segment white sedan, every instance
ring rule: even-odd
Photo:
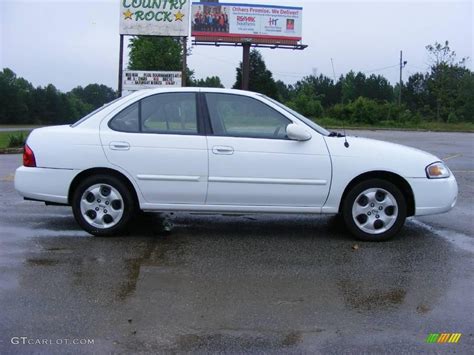
[[[356,137],[348,137],[327,131],[291,109],[261,94],[234,90],[185,88],[140,91],[119,99],[97,110],[74,124],[36,129],[29,136],[24,151],[23,166],[16,170],[15,189],[27,200],[43,201],[49,204],[70,205],[79,225],[91,234],[102,236],[113,235],[123,232],[128,223],[138,211],[184,211],[222,213],[340,214],[350,232],[359,239],[374,241],[385,240],[395,235],[402,227],[407,216],[417,216],[447,212],[455,206],[458,190],[456,180],[452,173],[439,158],[423,151],[399,145]]]

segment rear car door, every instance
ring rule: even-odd
[[[197,92],[172,92],[152,95],[135,102],[119,112],[110,120],[105,120],[101,125],[100,135],[103,148],[108,160],[113,164],[126,171],[137,183],[146,201],[152,204],[204,204],[207,190],[208,160],[206,138],[201,127],[197,112]]]
[[[212,205],[284,206],[305,207],[322,207],[329,192],[331,177],[331,162],[325,142],[321,135],[313,131],[311,139],[303,142],[289,140],[286,135],[286,127],[294,121],[264,100],[244,95],[221,93],[205,93],[208,110],[213,131],[213,135],[208,136],[209,166],[209,183],[207,204]],[[300,121],[294,119],[295,123],[303,125]]]

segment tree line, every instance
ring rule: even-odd
[[[313,118],[327,117],[351,123],[377,124],[381,122],[416,123],[421,121],[458,122],[474,122],[474,73],[465,66],[466,58],[457,60],[455,52],[450,49],[449,42],[432,44],[426,47],[431,61],[429,69],[425,72],[416,73],[410,76],[401,89],[399,84],[393,85],[382,75],[367,75],[361,72],[352,71],[336,79],[323,75],[310,75],[290,85],[274,79],[271,71],[267,67],[260,51],[252,50],[250,56],[250,90],[262,93],[280,101],[306,116]],[[16,76],[12,70],[5,68],[0,73],[0,124],[59,124],[70,123],[117,97],[117,93],[112,88],[98,84],[91,84],[84,87],[79,86],[68,92],[61,92],[51,84],[44,87],[35,87],[25,79]],[[132,70],[164,70],[177,71],[182,68],[182,49],[179,41],[171,38],[149,37],[136,36],[131,41],[128,68]],[[194,71],[187,68],[187,86],[210,87],[224,87],[218,75],[196,80]],[[242,62],[236,69],[235,88],[241,88]],[[402,90],[402,104],[397,103],[400,90]]]
[[[431,63],[426,72],[413,73],[401,88],[399,84],[392,85],[384,76],[351,71],[336,80],[322,74],[318,76],[312,75],[305,77],[294,84],[288,85],[281,81],[274,80],[271,72],[267,69],[261,53],[255,50],[251,51],[250,81],[249,90],[263,93],[284,103],[304,115],[314,118],[327,117],[353,123],[375,124],[384,121],[412,122],[433,121],[452,123],[457,122],[474,122],[474,73],[465,66],[467,58],[456,60],[456,53],[450,49],[448,41],[442,44],[438,43],[426,46]],[[242,63],[236,72],[236,80],[234,88],[240,88]],[[397,102],[402,89],[402,105]]]
[[[44,87],[39,86],[35,87],[28,81],[16,75],[12,70],[5,68],[0,73],[0,124],[37,124],[46,125],[72,123],[81,117],[101,106],[105,103],[112,101],[116,96],[116,92],[112,89],[104,85],[95,84],[91,84],[84,87],[79,86],[66,93],[61,92],[54,85],[50,84]]]

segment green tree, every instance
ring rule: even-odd
[[[109,87],[105,85],[95,84],[90,84],[85,87],[78,86],[70,91],[70,94],[74,95],[78,98],[84,103],[90,105],[91,109],[94,110],[115,99],[116,95],[115,91]]]
[[[0,123],[15,123],[19,124],[28,122],[28,105],[31,101],[31,94],[33,87],[31,84],[22,78],[18,78],[12,70],[5,68],[0,73]]]
[[[275,84],[276,84],[278,96],[277,95],[277,100],[281,102],[287,102],[291,100],[291,99],[294,95],[294,88],[292,85],[288,85],[279,79]]]
[[[309,86],[310,90],[313,91],[313,96],[314,94],[325,108],[329,107],[337,103],[341,102],[341,90],[342,84],[340,81],[335,84],[333,80],[326,76],[322,74],[318,76],[311,75],[306,77],[299,81],[295,85],[295,90],[298,92],[305,88]]]
[[[316,95],[313,84],[310,80],[304,80],[296,84],[296,93],[292,100],[287,102],[288,106],[293,109],[305,116],[315,118],[321,117],[323,113],[323,107],[320,100],[323,95]]]
[[[353,101],[360,97],[364,97],[382,102],[385,101],[392,101],[394,97],[394,93],[393,88],[385,77],[378,75],[372,75],[368,77],[363,73],[359,72],[357,73],[350,71],[345,77],[340,79],[341,83],[342,101],[347,102]]]
[[[455,111],[454,105],[459,94],[459,84],[464,75],[469,75],[470,71],[464,67],[467,58],[463,58],[459,61],[456,60],[456,54],[449,46],[449,42],[445,41],[443,45],[437,42],[435,44],[426,46],[426,48],[430,56],[431,64],[430,73],[427,80],[427,87],[436,102],[436,116],[437,120],[442,120],[447,121],[449,115]]]
[[[62,124],[72,122],[83,116],[92,110],[95,106],[103,104],[95,100],[110,102],[113,97],[114,93],[112,89],[103,85],[93,84],[79,90],[73,90],[76,94],[72,92],[64,93],[58,90],[54,85],[50,84],[45,87],[35,87],[25,79],[16,76],[14,72],[6,67],[0,74],[0,123],[19,124]],[[83,99],[89,101],[84,103]],[[89,95],[80,95],[85,93]],[[79,91],[81,94],[76,95]]]
[[[218,76],[213,76],[209,77],[207,77],[204,79],[193,80],[192,86],[197,87],[219,88],[224,88],[224,86]]]
[[[251,91],[258,92],[278,100],[278,91],[276,83],[271,72],[267,68],[263,58],[261,54],[258,50],[254,49],[250,52],[250,69],[249,90]],[[233,87],[235,89],[242,89],[242,61],[236,69],[236,81]]]
[[[183,66],[182,64],[183,50],[181,39],[169,37],[141,36],[136,36],[131,39],[128,47],[130,49],[128,69],[132,70],[181,71]],[[187,68],[187,86],[191,86],[193,82],[194,71]]]

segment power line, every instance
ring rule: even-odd
[[[395,64],[395,65],[388,66],[386,67],[378,68],[370,70],[360,71],[361,72],[365,74],[375,72],[381,71],[397,67],[399,66],[399,64]]]

